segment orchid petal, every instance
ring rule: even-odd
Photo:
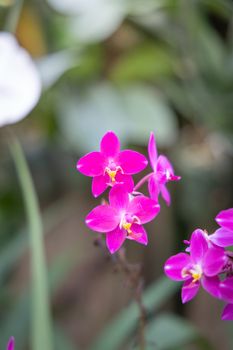
[[[158,201],[159,191],[160,193],[160,187],[158,183],[155,178],[155,176],[151,176],[149,179],[148,184],[148,189],[150,196],[153,200]]]
[[[216,217],[215,219],[216,221],[220,226],[233,231],[233,208],[229,208],[231,209],[224,210],[219,213]]]
[[[191,279],[185,281],[184,286],[183,284],[181,295],[183,305],[185,303],[186,303],[195,297],[198,291],[200,286],[200,282],[198,281],[194,283],[193,283]]]
[[[196,229],[192,234],[190,242],[190,254],[192,259],[194,263],[199,263],[203,261],[204,256],[208,249],[208,244],[206,239],[204,235],[204,232],[200,229]]]
[[[108,186],[106,180],[108,177],[107,173],[106,175],[102,175],[94,177],[92,181],[92,193],[94,197],[97,197],[105,191]]]
[[[169,181],[179,181],[181,178],[181,176],[178,176],[174,174],[174,170],[172,165],[168,158],[163,155],[160,155],[157,162],[157,167],[156,172],[158,173],[165,174],[166,176],[165,178],[166,182]]]
[[[186,267],[190,265],[191,262],[190,257],[188,254],[184,253],[178,253],[178,254],[171,256],[166,262],[164,266],[164,271],[167,276],[171,279],[176,281],[180,281],[185,279],[187,278],[182,275],[182,270]],[[186,277],[189,278],[189,276]]]
[[[116,228],[116,227],[119,223],[120,219],[116,210],[116,209],[108,205],[100,205],[93,209],[87,216],[85,221],[87,226],[91,229],[98,232],[107,232],[111,231]]]
[[[214,276],[221,272],[221,271],[223,267],[226,263],[226,257],[225,252],[223,248],[215,247],[211,247],[213,248],[209,248],[205,255],[203,265],[203,270],[205,275],[210,276]]]
[[[233,245],[233,231],[223,228],[219,228],[219,229],[215,231],[215,233],[209,236],[209,238],[211,241],[212,242],[218,246],[223,247],[227,247]]]
[[[148,222],[154,219],[158,214],[160,210],[160,205],[155,201],[145,196],[138,195],[140,196],[135,197],[130,201],[127,212],[134,216],[135,216],[139,219],[141,224],[147,223]]]
[[[92,152],[87,154],[81,158],[80,159],[77,164],[77,170],[84,174],[84,175],[93,177],[94,176],[98,176],[103,174],[104,165],[104,159],[103,155],[99,152]]]
[[[233,319],[233,304],[227,304],[223,310],[221,318],[223,320],[232,321]]]
[[[120,184],[125,186],[124,187],[127,191],[129,193],[133,192],[134,187],[134,183],[133,179],[131,175],[122,174],[121,172],[117,172],[116,177],[116,184]]]
[[[181,176],[170,174],[169,179],[169,181],[177,181],[181,180]]]
[[[233,304],[233,277],[229,277],[224,280],[220,282],[220,286],[221,298],[227,302],[229,302]]]
[[[157,171],[158,172],[154,173],[154,175],[158,184],[165,184],[167,181],[167,177],[165,172]]]
[[[15,340],[14,342],[14,337],[11,337],[9,341],[7,346],[7,350],[14,350]]]
[[[113,131],[108,131],[103,137],[100,145],[101,153],[106,157],[113,157],[117,156],[120,150],[120,143],[118,138],[116,135]]]
[[[125,188],[123,188],[125,187],[120,185],[116,185],[110,190],[109,195],[109,201],[111,206],[115,208],[115,210],[119,212],[119,211],[126,210],[127,206],[128,208],[129,200],[129,194]]]
[[[154,171],[156,170],[157,158],[158,157],[157,152],[156,142],[154,134],[151,132],[148,144],[148,153],[151,166]]]
[[[133,224],[131,227],[132,234],[128,235],[127,237],[128,239],[136,241],[141,244],[146,245],[148,244],[148,239],[146,231],[143,226],[137,224]]]
[[[161,193],[161,194],[167,205],[168,206],[170,206],[171,202],[171,197],[169,192],[167,188],[166,189],[166,185],[160,185]]]
[[[166,156],[162,155],[161,154],[158,158],[157,164],[157,168],[156,169],[158,172],[167,173],[167,172],[173,175],[174,175],[174,170],[172,165]]]
[[[141,154],[138,152],[130,150],[124,150],[119,153],[119,164],[121,167],[124,173],[130,175],[135,174],[141,171],[147,166],[148,162],[145,156]]]
[[[208,277],[204,275],[203,276],[201,280],[202,287],[210,294],[214,297],[217,298],[221,298],[220,287],[219,289],[220,283],[220,281],[218,276]]]
[[[107,233],[106,236],[106,243],[107,247],[111,254],[115,253],[122,245],[124,242],[126,238],[126,231],[119,228],[121,227],[117,226],[113,231]]]

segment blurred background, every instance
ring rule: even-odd
[[[25,0],[21,7],[13,0],[0,0],[0,29],[4,30],[8,18],[18,5],[18,20],[16,35],[20,43],[34,58],[42,78],[43,93],[38,105],[27,118],[12,127],[22,144],[30,167],[41,207],[44,229],[56,350],[97,349],[97,339],[122,310],[127,310],[133,291],[128,287],[123,274],[116,272],[109,256],[93,244],[97,235],[84,226],[85,215],[98,203],[91,197],[91,180],[76,172],[76,162],[85,153],[98,149],[100,139],[107,130],[113,130],[120,137],[122,148],[130,147],[147,155],[147,144],[150,131],[154,131],[160,153],[165,153],[172,161],[177,174],[182,176],[182,181],[170,184],[173,204],[168,208],[161,199],[161,212],[154,222],[148,224],[149,246],[144,247],[131,242],[125,244],[130,262],[142,262],[146,288],[163,275],[163,265],[166,259],[183,247],[182,239],[188,239],[194,228],[200,227],[212,233],[217,227],[214,218],[219,211],[233,206],[233,3],[228,0]],[[0,349],[4,349],[9,335],[15,335],[18,350],[29,349],[30,327],[30,254],[27,225],[21,191],[7,144],[7,132],[3,127],[0,132]],[[165,317],[153,333],[152,327],[149,349],[198,349],[229,350],[233,348],[233,326],[220,320],[223,304],[201,291],[189,305],[181,306],[179,291],[160,306],[159,311]],[[167,337],[170,329],[174,337],[170,343],[156,347],[156,342]],[[131,338],[115,349],[137,349]],[[121,332],[116,325],[115,338]],[[106,345],[101,350],[114,349]],[[181,342],[174,343],[178,336]]]

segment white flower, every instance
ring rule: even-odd
[[[12,34],[5,32],[0,32],[0,127],[9,124],[17,122],[24,118],[34,107],[38,102],[41,92],[41,81],[35,65],[26,50],[19,46],[15,38]]]

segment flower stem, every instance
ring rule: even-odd
[[[111,255],[111,259],[113,263],[114,263],[116,267],[116,271],[123,272],[127,278],[128,285],[133,289],[134,295],[134,299],[138,306],[139,312],[139,325],[138,330],[139,350],[145,350],[146,348],[145,328],[146,324],[146,309],[143,304],[142,299],[143,288],[144,282],[142,275],[142,268],[141,264],[133,264],[128,262],[126,256],[124,248],[121,248],[115,255]],[[106,252],[106,247],[102,239],[102,235],[101,234],[94,242],[95,245],[101,248],[104,253]]]
[[[133,192],[137,191],[145,182],[149,180],[149,179],[154,173],[152,172],[150,173],[145,176],[138,182],[134,188]]]
[[[52,323],[50,311],[48,287],[46,266],[43,239],[43,230],[41,218],[38,201],[31,175],[22,149],[20,143],[15,139],[11,139],[10,148],[17,172],[22,191],[28,220],[30,237],[31,251],[31,268],[32,290],[32,350],[53,350],[52,331]]]
[[[116,254],[116,261],[121,271],[124,272],[128,280],[130,286],[134,291],[134,299],[138,306],[139,312],[139,325],[138,330],[139,350],[146,350],[145,328],[146,322],[146,310],[143,304],[142,300],[142,296],[144,281],[141,272],[141,264],[132,264],[128,262],[126,257],[124,248],[120,248],[122,249]]]
[[[141,277],[138,282],[138,285],[135,291],[135,301],[137,302],[139,309],[140,315],[139,334],[139,338],[140,350],[145,350],[146,348],[145,330],[146,320],[146,311],[144,306],[142,302],[143,281],[143,280]]]

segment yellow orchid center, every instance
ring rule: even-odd
[[[118,172],[124,173],[123,172],[123,171],[121,167],[111,163],[111,164],[108,165],[110,166],[105,167],[104,174],[106,174],[107,173],[110,179],[110,185],[112,185],[116,183],[116,176]]]
[[[194,283],[200,280],[202,276],[202,270],[200,266],[196,265],[197,266],[192,266],[194,267],[190,269],[184,268],[181,273],[182,277],[185,278],[189,276],[193,277],[192,278],[192,283]]]
[[[122,224],[122,227],[130,234],[132,232],[131,229],[132,223],[131,223],[126,222]]]
[[[116,181],[115,176],[116,178],[117,171],[113,170],[111,170],[108,168],[106,168],[106,171],[109,176],[111,180],[111,182],[115,182]]]
[[[196,272],[192,272],[192,276],[193,280],[192,282],[194,283],[200,280],[202,276],[202,273],[200,272],[194,271]]]

